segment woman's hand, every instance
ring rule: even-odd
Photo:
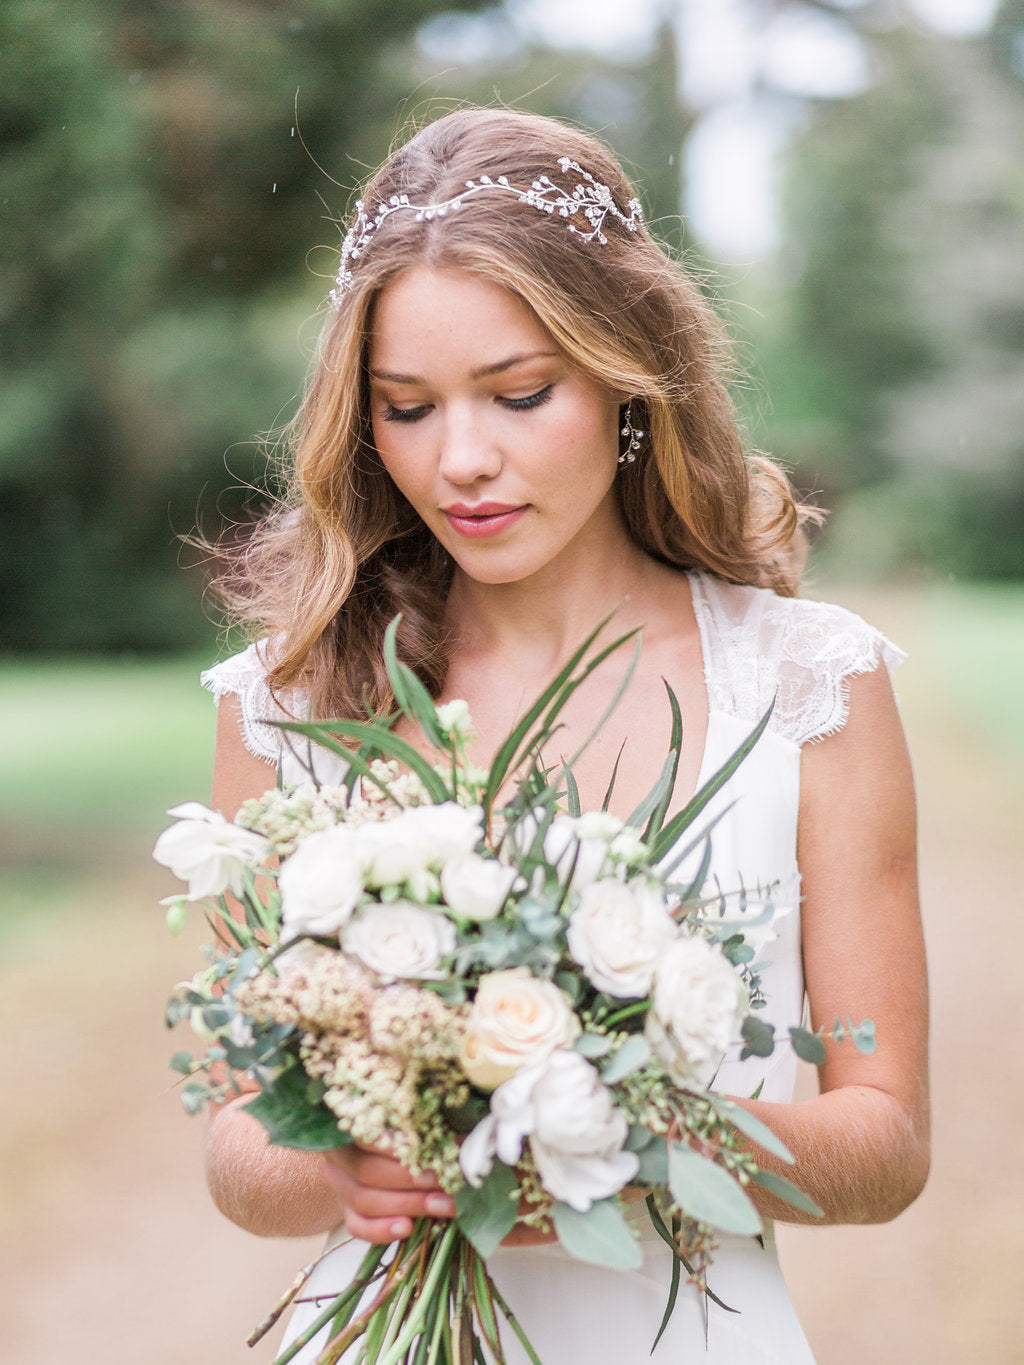
[[[416,1176],[391,1155],[387,1146],[366,1147],[353,1144],[325,1153],[323,1165],[325,1179],[335,1193],[344,1211],[344,1225],[354,1237],[370,1242],[387,1243],[411,1235],[414,1220],[424,1217],[451,1218],[455,1212],[454,1200],[441,1189],[435,1176],[429,1172]]]

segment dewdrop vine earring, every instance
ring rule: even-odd
[[[631,402],[625,405],[622,419],[623,423],[619,434],[628,441],[626,445],[617,458],[620,466],[633,463],[637,458],[645,432],[634,427],[632,416],[632,406]]]

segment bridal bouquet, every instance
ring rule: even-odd
[[[637,1268],[642,1254],[627,1209],[627,1185],[649,1190],[639,1210],[675,1252],[665,1323],[672,1312],[682,1269],[701,1283],[717,1233],[756,1235],[762,1223],[746,1187],[758,1184],[804,1209],[815,1207],[792,1183],[756,1165],[747,1140],[789,1161],[787,1149],[759,1120],[708,1087],[728,1046],[743,1039],[747,1053],[770,1054],[774,1034],[756,1013],[763,1002],[750,936],[773,915],[772,887],[758,890],[759,915],[730,913],[730,897],[704,891],[712,832],[698,818],[756,741],[768,717],[680,813],[666,818],[680,749],[681,721],[672,692],[673,731],[660,781],[628,820],[580,808],[570,760],[553,771],[540,758],[570,694],[626,636],[598,650],[592,634],[524,716],[485,772],[468,764],[471,720],[464,702],[437,706],[395,652],[395,621],[385,637],[385,658],[399,714],[416,723],[436,755],[432,763],[391,728],[394,719],[283,724],[283,728],[344,757],[348,772],[343,786],[274,790],[243,805],[233,822],[193,802],[171,811],[179,820],[156,842],[155,857],[188,883],[188,895],[170,898],[169,920],[180,925],[188,902],[202,901],[219,919],[208,965],[169,1002],[168,1023],[189,1020],[206,1045],[202,1055],[175,1054],[190,1111],[238,1093],[242,1072],[260,1088],[247,1107],[277,1144],[313,1150],[384,1141],[411,1172],[433,1171],[458,1208],[453,1222],[423,1220],[403,1243],[370,1247],[354,1280],[276,1362],[283,1365],[322,1332],[321,1363],[336,1362],[356,1342],[361,1365],[482,1360],[480,1341],[503,1363],[498,1323],[504,1318],[534,1362],[537,1357],[487,1269],[486,1261],[517,1222],[554,1233],[569,1254],[612,1268]],[[796,1050],[821,1061],[821,1038],[793,1029]],[[862,1025],[854,1040],[869,1048],[870,1026]],[[262,1331],[300,1290],[293,1286]]]

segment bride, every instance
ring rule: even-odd
[[[624,172],[597,140],[550,119],[466,108],[428,125],[392,156],[368,186],[347,236],[312,378],[294,430],[290,493],[251,538],[221,587],[263,640],[204,678],[220,700],[214,800],[227,815],[272,784],[277,763],[288,780],[305,774],[264,721],[283,714],[358,715],[389,700],[380,651],[385,625],[401,610],[400,652],[438,699],[465,698],[478,728],[476,760],[484,764],[518,715],[598,620],[613,612],[616,632],[642,626],[641,660],[619,706],[575,769],[583,809],[599,807],[619,748],[624,746],[612,808],[625,816],[657,780],[671,727],[663,679],[681,702],[684,740],[674,800],[680,807],[775,700],[770,727],[719,799],[728,810],[714,833],[712,875],[725,890],[777,883],[790,889],[762,969],[771,1020],[799,1023],[805,994],[813,1028],[847,1017],[874,1019],[879,1045],[873,1057],[830,1043],[816,1099],[792,1104],[795,1062],[784,1048],[768,1061],[726,1056],[715,1082],[770,1125],[797,1157],[794,1178],[834,1223],[891,1220],[920,1193],[928,1166],[925,967],[916,891],[914,802],[910,769],[888,674],[899,652],[848,611],[797,598],[803,515],[778,467],[743,452],[722,379],[722,338],[699,289],[651,237]],[[454,1206],[430,1176],[414,1178],[384,1151],[345,1147],[325,1156],[270,1147],[242,1097],[217,1111],[208,1138],[212,1196],[227,1216],[258,1235],[396,1240],[421,1216],[451,1217]],[[627,1365],[647,1359],[665,1305],[668,1250],[644,1241],[644,1266],[628,1275],[574,1262],[538,1232],[516,1229],[490,1267],[545,1365]],[[709,1286],[733,1313],[688,1285],[653,1359],[797,1365],[812,1358],[780,1277],[769,1220],[764,1239],[722,1238]],[[616,655],[575,694],[556,743],[566,755],[578,749],[622,681]],[[359,1258],[357,1244],[341,1245],[319,1264],[309,1294],[340,1290]],[[802,1217],[761,1190],[755,1197],[766,1219]],[[296,1310],[291,1335],[316,1314],[314,1302]]]

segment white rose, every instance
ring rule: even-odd
[[[427,869],[432,852],[426,842],[416,837],[415,832],[407,822],[408,810],[390,818],[379,821],[369,821],[358,826],[355,832],[357,853],[365,885],[372,889],[418,882]]]
[[[483,814],[480,806],[467,807],[455,802],[446,802],[441,804],[412,807],[403,814],[410,836],[422,844],[428,853],[430,866],[439,871],[446,863],[473,851],[483,836]]]
[[[706,1087],[712,1079],[728,1046],[736,1040],[750,1003],[741,978],[717,947],[700,937],[682,934],[664,952],[656,969],[652,1008],[647,1016],[645,1032],[656,1054],[679,1084]]]
[[[494,1091],[488,1116],[469,1134],[460,1151],[460,1162],[469,1184],[478,1185],[490,1170],[495,1154],[509,1167],[519,1161],[523,1139],[528,1138],[541,1181],[550,1195],[585,1213],[594,1201],[614,1195],[638,1172],[638,1156],[622,1150],[629,1129],[625,1115],[615,1106],[613,1094],[601,1081],[595,1068],[578,1053],[559,1049],[541,1062],[524,1068]]]
[[[664,951],[677,936],[678,930],[658,891],[638,879],[625,883],[606,878],[583,888],[578,907],[571,916],[567,932],[568,949],[596,988],[619,998],[645,998],[651,991],[655,969]]]
[[[441,888],[447,906],[457,915],[476,921],[492,920],[497,916],[518,878],[515,870],[491,858],[486,858],[475,853],[469,853],[443,866],[440,875]]]
[[[262,836],[228,821],[224,816],[196,802],[188,802],[170,809],[167,813],[178,818],[178,823],[160,834],[153,850],[154,860],[171,870],[175,876],[189,884],[188,899],[193,901],[227,892],[239,896],[244,886],[244,870],[257,864],[268,852],[269,844]]]
[[[545,859],[557,869],[560,882],[565,882],[572,868],[571,886],[577,891],[596,880],[603,870],[608,859],[609,839],[605,835],[611,826],[597,823],[593,816],[583,816],[578,820],[559,814],[552,822],[544,837],[543,850]],[[583,832],[590,828],[592,834],[588,835],[579,830],[582,822]],[[615,821],[615,833],[622,825]]]
[[[357,958],[383,980],[410,979],[441,979],[447,974],[441,966],[442,960],[453,953],[456,945],[456,928],[447,917],[404,900],[399,900],[386,904],[367,905],[342,928],[341,945],[345,952]]]
[[[282,938],[288,940],[305,934],[324,936],[335,935],[351,915],[363,890],[363,885],[354,833],[343,825],[336,825],[309,835],[282,864],[277,884],[282,898]]]
[[[481,979],[467,1019],[467,1029],[460,1062],[463,1070],[472,1083],[482,1089],[491,1090],[523,1067],[544,1058],[557,1048],[571,1046],[581,1031],[566,994],[551,982],[532,977],[527,967],[489,973]]]

